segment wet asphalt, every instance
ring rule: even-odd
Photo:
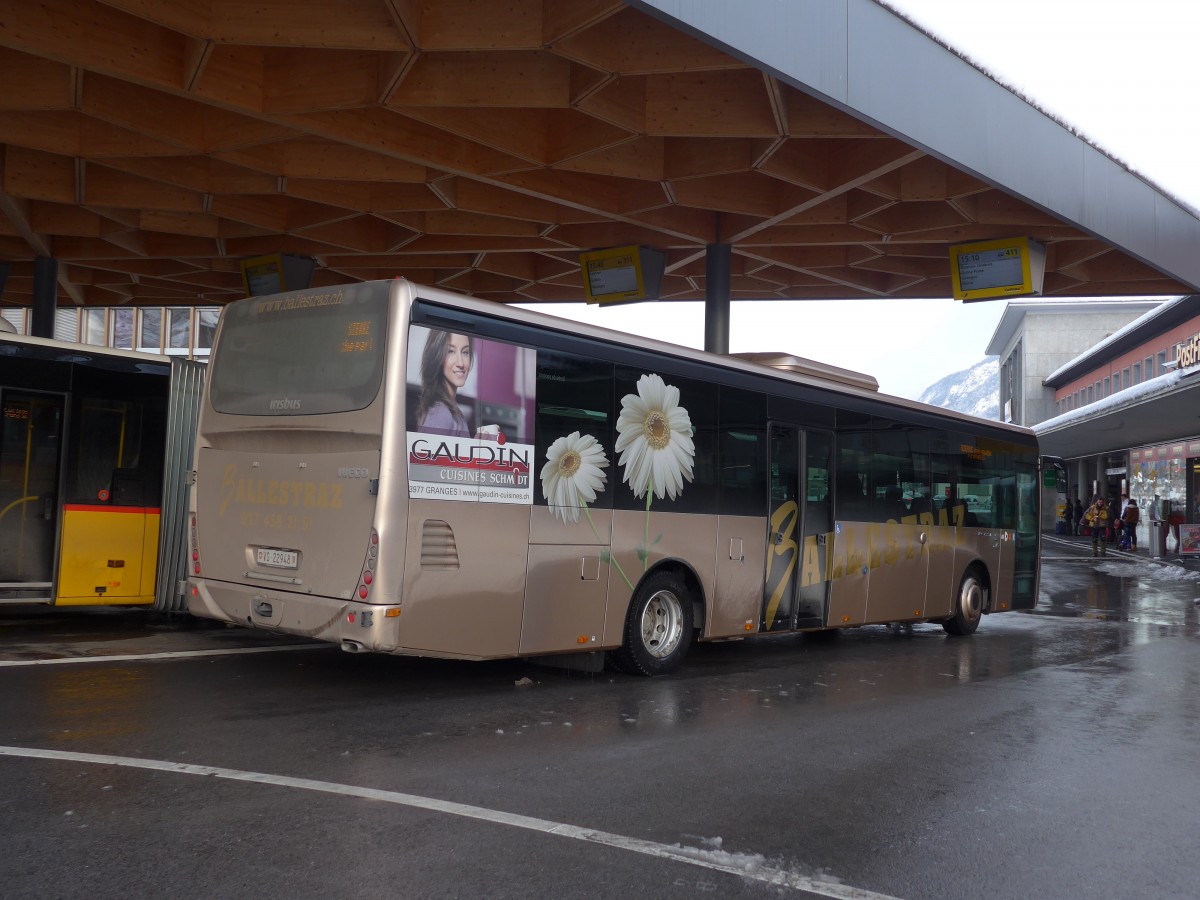
[[[270,634],[140,611],[0,608],[0,889],[4,897],[735,897],[1072,898],[1200,896],[1200,603],[1200,566],[1117,552],[1094,561],[1084,540],[1048,538],[1044,546],[1040,601],[1036,611],[989,616],[971,638],[950,638],[937,626],[859,628],[834,636],[787,636],[699,646],[679,673],[663,679],[569,672],[513,661],[475,663],[351,654]]]

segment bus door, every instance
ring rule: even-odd
[[[58,491],[63,436],[64,398],[59,395],[0,389],[0,591],[0,598],[51,600],[59,512]]]
[[[801,430],[798,426],[772,422],[769,427],[769,450],[770,494],[766,575],[760,627],[764,631],[779,631],[824,626],[827,592],[827,552],[831,526],[829,475],[833,436],[826,432]]]

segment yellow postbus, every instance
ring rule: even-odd
[[[895,622],[940,622],[951,635],[971,634],[983,615],[1035,606],[1038,574],[1039,456],[1032,431],[881,395],[871,377],[782,355],[717,356],[414,285],[399,279],[243,299],[223,311],[200,413],[191,504],[189,610],[196,615],[333,642],[345,649],[468,659],[558,656],[564,664],[596,667],[606,660],[626,671],[654,675],[676,668],[694,642]]]
[[[185,570],[185,505],[201,377],[201,364],[184,360],[5,333],[0,335],[0,603],[71,605],[155,605],[164,610],[180,610],[184,604],[181,583]]]

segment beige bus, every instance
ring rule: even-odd
[[[200,416],[191,504],[189,609],[198,616],[338,643],[343,649],[466,659],[557,656],[561,664],[594,668],[606,660],[628,672],[655,675],[675,669],[694,642],[895,622],[938,622],[954,635],[971,634],[986,613],[1034,607],[1037,597],[1039,456],[1032,431],[881,395],[870,377],[791,358],[734,358],[703,353],[411,284],[399,279],[243,299],[222,314]]]

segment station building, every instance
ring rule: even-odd
[[[1144,515],[1138,539],[1147,540],[1151,521],[1169,523],[1170,548],[1200,553],[1200,295],[1194,294],[1171,299],[1148,301],[1025,302],[1009,304],[986,351],[1001,357],[1000,401],[1003,418],[1035,428],[1044,453],[1061,457],[1067,462],[1069,498],[1079,497],[1085,505],[1094,494],[1136,500]]]

